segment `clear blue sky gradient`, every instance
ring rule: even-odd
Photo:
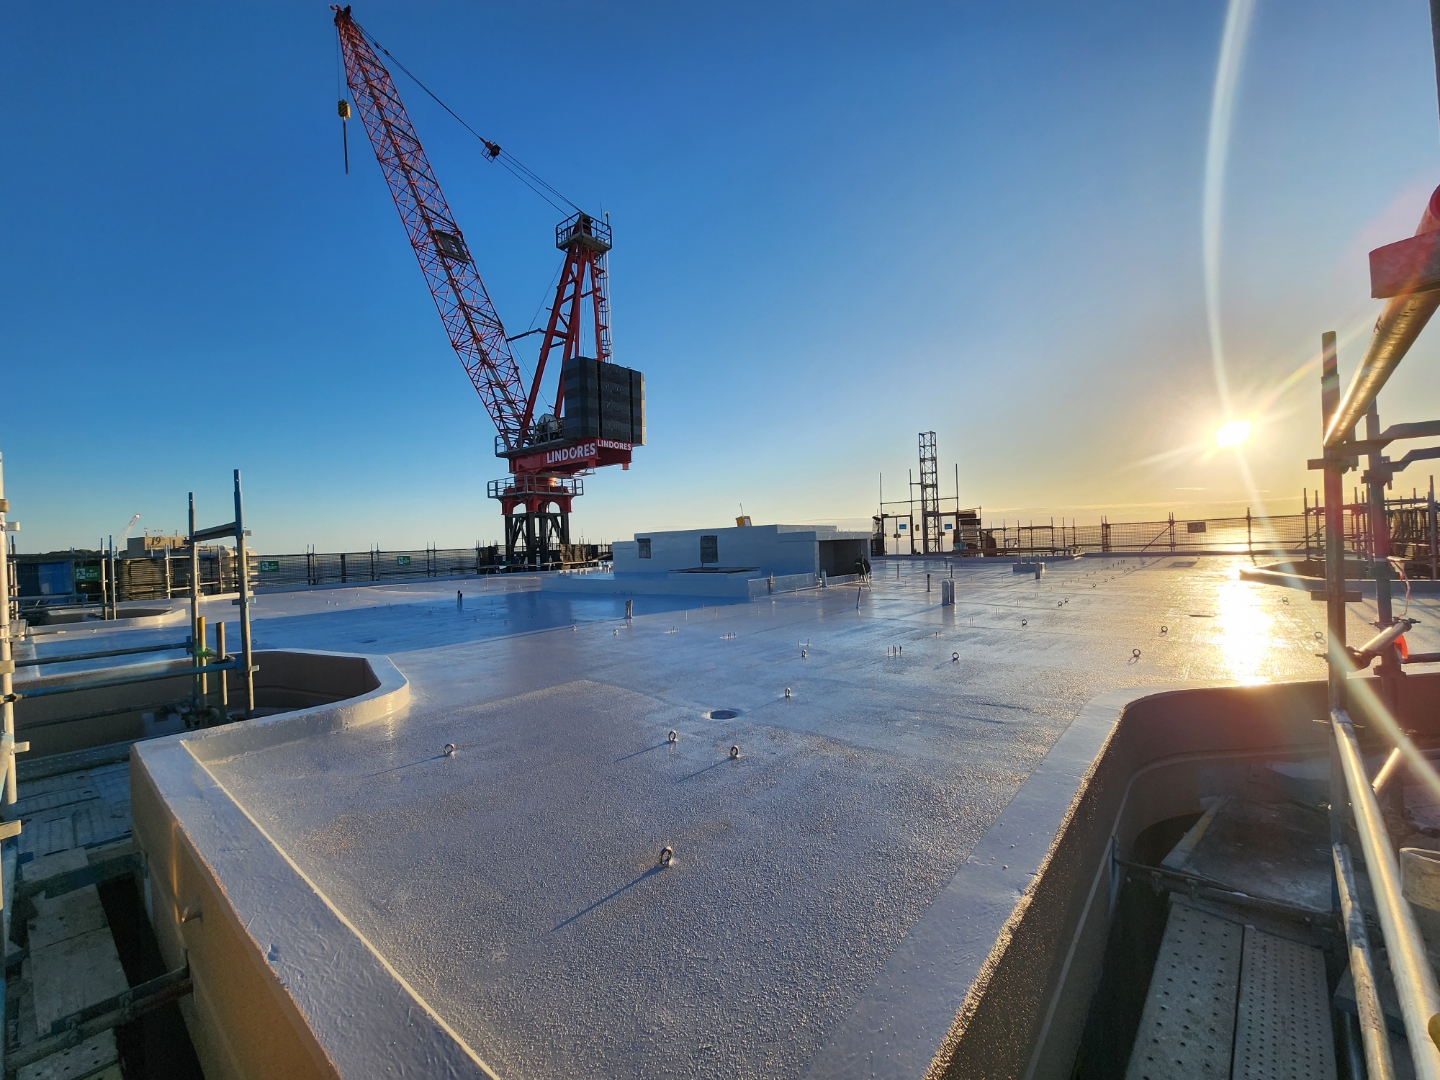
[[[887,498],[900,497],[920,429],[937,430],[946,493],[958,462],[962,501],[994,517],[1134,518],[1297,507],[1318,436],[1318,375],[1305,371],[1326,328],[1355,334],[1341,355],[1347,378],[1373,319],[1365,252],[1410,233],[1440,172],[1440,136],[1426,6],[1421,2],[1260,0],[1241,77],[1226,189],[1221,305],[1237,410],[1257,413],[1248,487],[1234,455],[1205,449],[1220,414],[1206,332],[1200,236],[1204,149],[1225,4],[663,5],[371,3],[356,6],[359,21],[474,125],[588,209],[611,211],[615,360],[646,372],[650,442],[631,468],[589,478],[574,524],[590,540],[723,523],[744,507],[758,521],[867,521],[883,470]],[[448,344],[360,124],[351,122],[351,175],[342,173],[335,36],[326,4],[7,4],[0,12],[0,81],[7,166],[0,174],[5,256],[0,264],[0,443],[22,551],[92,544],[140,511],[142,527],[179,529],[193,488],[205,522],[227,520],[231,468],[243,468],[256,544],[263,551],[473,544],[501,533],[483,485],[504,472],[492,453],[493,428]],[[559,264],[552,209],[483,157],[472,138],[398,74],[402,94],[508,329],[526,329]],[[1431,330],[1380,400],[1387,422],[1440,416],[1440,330]]]

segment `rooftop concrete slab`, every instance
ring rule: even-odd
[[[648,600],[626,624],[621,600],[564,600],[518,578],[469,587],[461,610],[451,584],[270,595],[256,613],[257,646],[386,653],[409,682],[410,702],[381,722],[267,744],[204,764],[218,786],[455,1034],[501,1076],[804,1076],[823,1047],[846,1039],[853,1015],[918,926],[934,941],[936,899],[964,911],[951,883],[1018,790],[1088,702],[1129,688],[1322,677],[1323,608],[1284,590],[1239,580],[1234,556],[1066,562],[1037,581],[985,563],[956,569],[957,606],[939,606],[941,562],[878,566],[873,587],[819,590],[731,605],[654,610]],[[1366,636],[1373,608],[1352,604],[1352,638]],[[1433,621],[1426,618],[1411,648],[1432,649]],[[897,1061],[887,1075],[918,1075],[913,1062]],[[656,858],[669,845],[675,860],[662,870]],[[1074,788],[1054,785],[1060,810]]]

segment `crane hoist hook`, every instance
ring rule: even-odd
[[[501,148],[498,144],[482,139],[485,149],[486,156],[491,160],[497,159],[501,153]]]
[[[338,114],[342,122],[342,142],[345,172],[348,176],[348,126],[346,122],[351,116],[351,110],[350,103],[344,99],[339,99],[337,107]]]

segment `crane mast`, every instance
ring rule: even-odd
[[[507,335],[390,75],[348,7],[333,6],[348,85],[453,348],[497,429],[495,454],[507,460],[511,476],[490,482],[487,495],[499,501],[505,519],[506,559],[543,567],[564,563],[573,498],[584,492],[580,474],[614,463],[628,469],[633,447],[644,443],[643,375],[612,363],[606,261],[611,239],[609,224],[579,210],[556,227],[556,247],[566,253],[530,389],[526,390]],[[543,376],[557,351],[561,367],[552,412],[537,415]],[[581,355],[586,300],[593,318],[594,358]],[[487,158],[499,160],[502,149],[483,139]],[[342,122],[349,114],[347,103],[340,102]]]

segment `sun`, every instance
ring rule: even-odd
[[[1251,421],[1242,419],[1226,422],[1216,429],[1214,436],[1215,442],[1218,447],[1236,447],[1247,441],[1251,433]]]

